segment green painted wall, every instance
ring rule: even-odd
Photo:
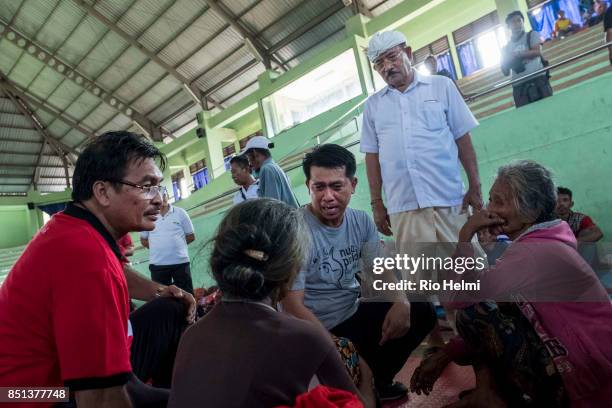
[[[256,132],[262,130],[262,125],[259,114],[258,110],[254,110],[232,122],[227,124],[226,127],[234,130],[237,138],[239,140]]]
[[[400,25],[397,29],[406,35],[410,45],[416,50],[443,36],[448,35],[452,36],[452,32],[481,17],[495,10],[496,10],[495,0],[448,0],[434,7],[422,14],[417,18]],[[374,34],[370,30],[369,34]]]
[[[29,210],[27,205],[4,205],[0,207],[0,248],[9,248],[22,245],[27,244],[39,228],[38,214],[40,210]]]
[[[490,182],[498,167],[514,159],[533,159],[548,167],[555,175],[556,183],[570,188],[574,194],[575,210],[589,214],[604,232],[604,241],[612,241],[612,235],[612,136],[612,73],[601,76],[560,92],[551,98],[517,109],[484,119],[473,133],[474,142],[477,152],[484,192],[488,192]]]

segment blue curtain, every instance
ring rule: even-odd
[[[532,11],[528,14],[531,27],[535,31],[540,32],[541,37],[546,40],[552,38],[552,34],[558,11],[563,10],[565,11],[565,15],[573,24],[582,25],[582,21],[579,0],[554,0],[541,7],[541,11],[535,16]]]
[[[208,172],[207,168],[203,168],[203,169],[193,174],[192,176],[195,190],[197,190],[208,184],[209,180],[208,179]]]
[[[453,79],[457,79],[457,77],[456,73],[450,52],[445,53],[437,56],[438,71],[439,70],[445,69],[448,71],[452,74]]]
[[[473,39],[467,42],[458,46],[457,51],[462,72],[463,76],[467,76],[477,70],[481,68],[481,65],[478,58],[476,49],[474,46]]]
[[[180,187],[178,182],[174,181],[173,183],[172,181],[173,192],[174,200],[177,201],[181,199],[181,192]]]
[[[42,210],[44,212],[51,216],[56,213],[64,210],[67,204],[65,201],[64,203],[60,203],[44,205],[38,205],[38,208]]]

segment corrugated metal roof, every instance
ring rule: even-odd
[[[0,17],[7,21],[10,21],[15,13],[16,13],[20,6],[25,0],[17,0],[13,1],[10,1],[4,2],[2,7],[0,7]]]
[[[81,146],[86,136],[58,118],[58,115],[98,133],[108,130],[125,129],[139,129],[117,103],[113,105],[101,99],[102,92],[110,92],[154,123],[163,123],[166,131],[186,130],[200,109],[185,90],[182,81],[204,92],[213,90],[211,97],[229,106],[257,89],[256,77],[264,71],[264,65],[256,57],[239,32],[222,16],[210,9],[205,0],[85,0],[113,23],[110,27],[73,1],[61,0],[12,0],[3,2],[0,13],[0,69],[19,93],[23,92],[56,112],[52,114],[35,106],[29,106],[51,135],[70,147]],[[340,0],[216,0],[267,49],[299,30],[302,34],[274,53],[292,68],[331,43],[344,37],[344,21],[351,16],[353,8],[344,6]],[[40,136],[32,128],[31,121],[20,114],[8,99],[0,97],[0,150],[10,146],[1,139],[40,141]],[[36,152],[35,156],[2,155],[0,163],[34,164],[41,143],[22,143],[12,144],[22,152]],[[7,32],[14,29],[47,51],[40,55],[38,50],[32,53],[16,40],[6,38]],[[95,82],[94,87],[88,89],[68,78],[70,66],[75,67],[88,79]],[[47,146],[41,162],[62,165],[55,152]],[[40,176],[64,178],[61,168],[44,168]],[[115,28],[122,30],[141,45],[137,48],[114,32]],[[381,12],[400,0],[386,0],[375,12]],[[147,50],[157,55],[163,63],[153,61],[145,54]],[[378,4],[381,0],[363,0],[368,8]],[[46,64],[47,53],[53,54],[53,64]],[[248,66],[235,78],[230,77],[239,69]],[[328,14],[328,18],[318,22],[320,16]],[[10,20],[13,28],[3,28]],[[93,92],[96,84],[103,90]]]
[[[87,118],[82,121],[84,125],[91,129],[98,129],[101,127],[115,116],[117,115],[117,111],[105,104],[100,104]]]
[[[184,92],[175,92],[176,94],[169,94],[169,98],[160,106],[148,113],[154,122],[158,123],[162,121],[167,117],[175,112],[180,108],[187,105],[194,101]]]
[[[252,10],[243,16],[240,20],[243,20],[250,26],[254,28],[257,32],[261,32],[265,28],[278,21],[278,18],[293,10],[293,14],[282,20],[282,24],[280,21],[276,25],[280,25],[290,24],[292,18],[299,18],[299,12],[298,7],[306,1],[302,0],[278,0],[273,2],[269,1],[263,1]]]
[[[317,43],[325,40],[331,35],[335,34],[340,29],[344,33],[343,29],[344,25],[343,21],[351,16],[351,12],[346,9],[342,9],[294,41],[279,50],[278,53],[283,60],[290,60],[294,57],[304,52]],[[305,59],[303,58],[297,61],[302,61]]]
[[[34,129],[25,129],[6,127],[0,125],[0,140],[5,139],[16,139],[26,141],[39,142],[41,138],[38,132]],[[29,122],[27,126],[30,126]]]
[[[98,42],[95,46],[80,63],[77,68],[78,70],[89,78],[95,78],[100,74],[106,66],[119,57],[122,51],[127,45],[129,44],[118,35],[112,32],[107,32]]]
[[[193,77],[197,75],[212,64],[218,63],[231,50],[235,49],[245,42],[237,33],[229,28],[223,31],[215,37],[206,41],[210,41],[206,46],[194,54],[180,66],[179,71],[184,74]]]
[[[9,128],[13,127],[22,128],[24,127],[28,128],[32,128],[31,122],[21,114],[16,114],[11,113],[7,114],[0,114],[0,126]]]
[[[208,67],[200,72],[207,72],[204,76],[199,79],[196,83],[199,87],[205,91],[209,90],[217,83],[226,77],[227,75],[250,61],[254,60],[254,57],[247,47],[243,46],[234,53],[215,64],[208,64]]]
[[[53,90],[57,88],[60,83],[64,80],[64,77],[48,66],[45,66],[39,73],[35,79],[30,85],[30,89],[35,91],[37,95],[46,98]]]
[[[64,42],[66,38],[80,21],[86,14],[83,10],[71,1],[59,0],[58,6],[41,27],[35,40],[38,43],[46,47],[48,51],[53,52]]]
[[[148,59],[143,53],[131,47],[127,47],[113,63],[109,66],[105,66],[105,70],[97,77],[96,82],[108,90],[116,89],[119,85],[135,73],[140,65],[145,63]]]
[[[58,57],[73,65],[78,64],[81,59],[86,56],[93,47],[97,44],[99,40],[108,30],[107,28],[103,26],[91,15],[87,15],[78,25],[76,29],[62,47],[57,52]]]
[[[266,71],[261,64],[260,64],[247,71],[239,77],[235,78],[225,86],[220,89],[213,94],[213,98],[216,100],[225,100],[225,99],[239,90],[247,84],[257,80],[257,77],[262,73]]]
[[[141,112],[149,112],[154,109],[162,102],[166,101],[168,97],[172,95],[177,91],[183,87],[173,78],[170,77],[166,77],[159,81],[144,94],[138,100],[134,101],[134,106],[137,106]]]
[[[137,100],[135,101],[136,96],[143,94],[143,91],[150,89],[152,86],[160,81],[162,77],[167,76],[166,72],[160,66],[153,62],[149,62],[135,75],[127,82],[116,91],[117,95],[127,101],[134,104],[137,109],[141,112],[146,111],[138,104]]]
[[[173,132],[183,126],[187,123],[192,123],[195,121],[195,125],[197,125],[197,120],[194,119],[201,110],[197,105],[195,105],[185,112],[166,124],[166,128],[172,132]]]
[[[60,0],[36,1],[30,0],[26,0],[18,14],[16,15],[14,20],[15,26],[19,28],[20,31],[32,39],[39,29],[49,17],[52,11]]]

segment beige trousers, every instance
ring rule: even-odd
[[[389,215],[395,242],[396,253],[402,256],[405,254],[411,257],[431,257],[443,259],[452,256],[458,240],[459,232],[468,219],[468,212],[461,213],[461,205],[453,207],[432,207],[413,210]],[[402,278],[407,279],[437,279],[437,268],[430,267],[421,269],[412,274],[407,270],[402,270]],[[485,256],[484,252],[475,239],[475,256]]]

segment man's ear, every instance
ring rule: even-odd
[[[569,208],[571,208],[569,209],[573,208],[574,204],[573,200],[572,202],[571,200]]]
[[[351,181],[352,190],[352,194],[356,193],[355,192],[356,187],[358,182],[358,178],[357,177],[353,177]]]
[[[99,204],[104,207],[109,206],[110,202],[109,192],[112,187],[110,182],[107,182],[99,180],[93,183],[92,190],[93,196]]]
[[[309,182],[308,178],[307,180],[306,178],[305,185],[307,189],[308,193],[310,193]]]
[[[407,55],[410,61],[412,62],[412,56],[413,56],[411,47],[410,46],[406,46],[404,49],[404,51]]]

